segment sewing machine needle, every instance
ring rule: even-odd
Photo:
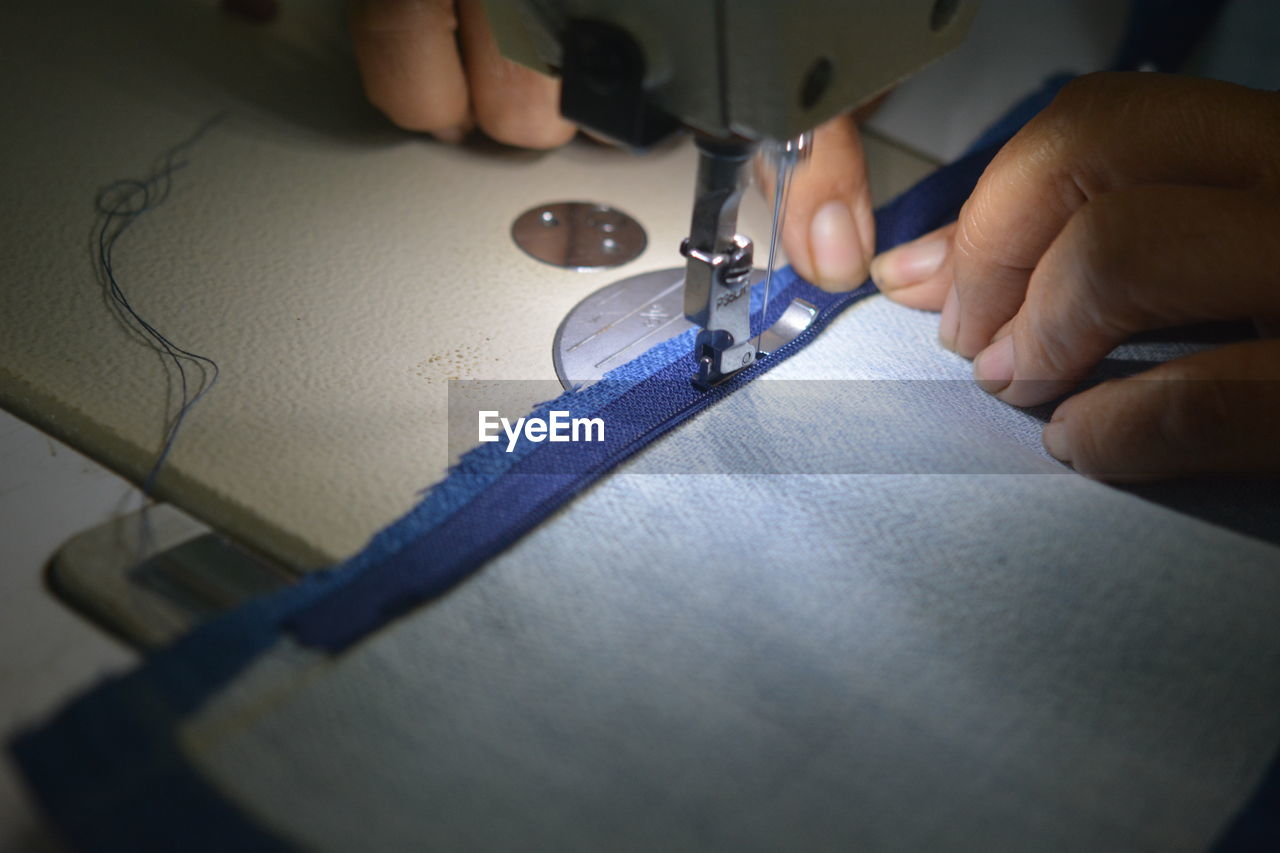
[[[787,146],[779,151],[776,165],[774,203],[766,273],[759,329],[756,337],[755,358],[759,358],[762,339],[767,323],[771,283],[777,261],[777,251],[781,230],[784,225],[787,201],[791,179],[798,159]]]

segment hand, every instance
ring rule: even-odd
[[[910,306],[942,310],[939,337],[944,346],[974,360],[974,374],[983,389],[1018,407],[1043,403],[1069,392],[1110,350],[1137,332],[1202,321],[1280,318],[1280,95],[1217,82],[1152,74],[1101,74],[1078,79],[1009,143],[988,168],[954,224],[887,253],[873,263],[873,277],[890,297]],[[1280,472],[1280,340],[1261,340],[1231,345],[1172,361],[1130,379],[1107,382],[1069,398],[1057,408],[1042,440],[1049,452],[1087,474],[1113,479],[1145,479],[1197,473]]]
[[[401,128],[430,134],[447,142],[459,142],[475,126],[497,141],[525,148],[550,149],[568,142],[577,128],[558,114],[559,82],[504,58],[498,49],[480,0],[353,0],[351,24],[357,59],[368,98]],[[803,277],[829,290],[847,290],[864,282],[874,246],[874,225],[860,137],[852,117],[840,117],[817,130],[813,157],[794,177],[781,241],[789,259]],[[758,182],[768,199],[772,199],[772,180],[766,176]]]

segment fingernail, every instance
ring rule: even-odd
[[[815,214],[810,224],[810,245],[815,272],[818,279],[817,284],[833,286],[844,286],[857,283],[865,273],[865,258],[853,216],[848,203],[833,199],[820,207]]]
[[[1055,458],[1063,462],[1070,463],[1070,450],[1068,446],[1065,423],[1061,421],[1050,421],[1044,428],[1042,434],[1042,443],[1047,452]]]
[[[981,388],[991,394],[998,394],[1006,388],[1012,380],[1014,372],[1014,356],[1013,337],[1009,336],[993,343],[976,356],[973,366],[973,375]]]
[[[896,290],[919,283],[938,271],[950,250],[948,237],[939,235],[924,238],[895,248],[879,255],[872,260],[870,271],[871,278],[881,290]]]
[[[954,284],[947,295],[941,316],[938,335],[940,343],[947,349],[954,351],[956,338],[958,333],[959,313],[958,298]]]

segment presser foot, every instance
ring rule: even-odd
[[[818,314],[818,308],[805,300],[797,298],[793,300],[776,322],[757,337],[738,346],[718,353],[709,352],[700,354],[698,358],[698,370],[692,383],[701,390],[707,390],[727,380],[752,364],[770,355],[789,343],[811,326]],[[740,366],[727,371],[716,369],[716,355],[720,355],[720,365],[740,358]],[[699,336],[699,341],[709,333],[705,329]]]
[[[705,390],[723,381],[754,363],[762,353],[757,353],[754,341],[750,340],[737,345],[732,345],[732,340],[723,341],[728,335],[722,331],[703,330],[698,336],[695,346],[697,357],[697,371],[692,380],[694,385],[700,389]]]

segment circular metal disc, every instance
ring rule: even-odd
[[[684,267],[679,267],[636,275],[611,284],[589,295],[571,310],[558,328],[553,345],[553,357],[556,373],[565,389],[599,380],[609,371],[660,343],[678,335],[692,326],[683,314],[683,293]],[[753,285],[763,279],[764,270],[756,270],[751,280]]]
[[[536,259],[552,265],[582,271],[595,270],[617,266],[634,259],[645,249],[647,242],[645,231],[635,219],[621,211],[608,205],[584,202],[556,202],[536,206],[519,215],[511,226],[512,238],[521,249]]]

